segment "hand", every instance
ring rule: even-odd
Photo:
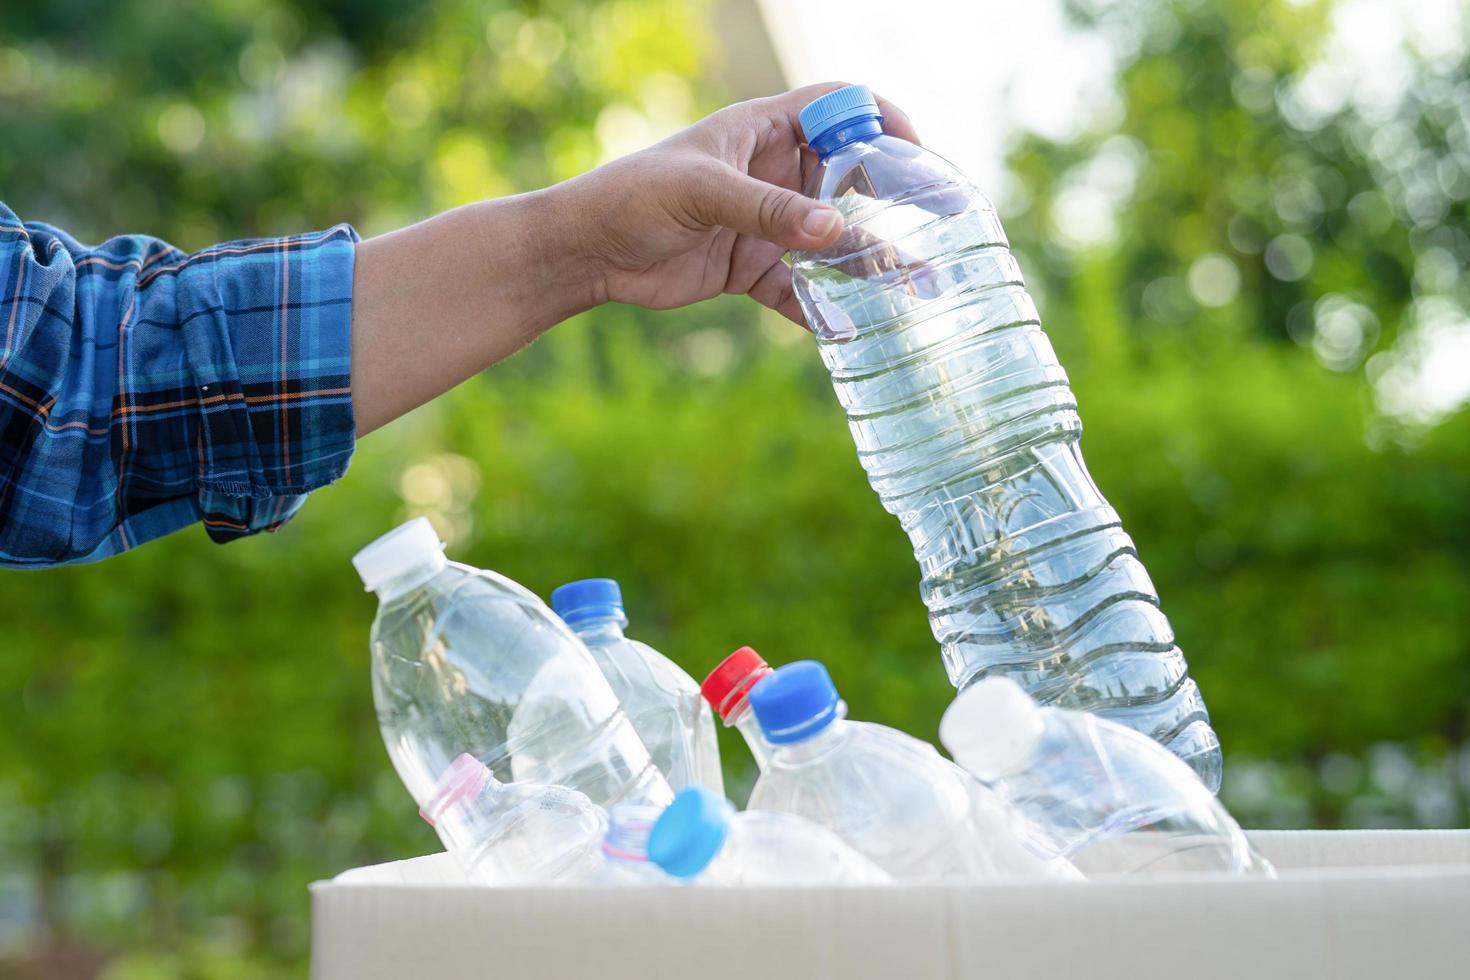
[[[650,148],[612,162],[556,188],[562,214],[574,215],[578,247],[588,264],[596,298],[660,309],[679,307],[724,293],[746,294],[799,324],[806,324],[792,289],[790,268],[781,260],[787,250],[823,248],[835,242],[843,227],[840,212],[801,195],[802,176],[814,158],[804,147],[797,113],[812,100],[843,85],[829,82],[727,107]],[[905,113],[879,98],[886,133],[917,142],[917,136]]]
[[[828,83],[725,108],[659,144],[546,190],[463,206],[420,223],[361,242],[356,249],[353,295],[352,397],[359,436],[374,430],[505,357],[564,319],[609,300],[663,309],[681,306],[723,293],[747,294],[798,323],[804,323],[782,255],[789,249],[830,246],[842,231],[840,214],[799,194],[804,159],[797,113],[809,101],[840,86]],[[879,100],[889,134],[916,141],[914,132],[903,112]]]

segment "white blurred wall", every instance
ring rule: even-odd
[[[834,79],[866,84],[904,108],[913,119],[925,143],[960,166],[994,197],[1004,195],[1002,159],[1007,134],[1017,125],[1064,137],[1085,119],[1111,102],[1112,57],[1106,43],[1096,37],[1077,34],[1067,29],[1058,0],[757,0],[786,79],[793,86]]]

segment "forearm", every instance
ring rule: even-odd
[[[521,348],[555,324],[596,304],[599,289],[578,245],[577,214],[563,188],[552,189],[464,206],[404,229],[361,242],[356,249],[352,325],[352,386],[357,435],[364,434],[419,406]]]

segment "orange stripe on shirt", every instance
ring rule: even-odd
[[[287,388],[289,375],[289,334],[288,330],[289,298],[290,252],[283,247],[281,254],[281,307],[280,385],[283,394]],[[282,461],[285,480],[289,484],[291,470],[289,424],[289,412],[279,412],[282,443]]]
[[[249,405],[276,404],[310,398],[323,397],[350,394],[350,387],[339,387],[341,388],[323,389],[307,392],[282,392],[270,395],[248,396],[244,399]]]
[[[42,415],[44,420],[44,415],[41,411],[41,405],[10,386],[0,382],[0,390],[10,395],[32,410]]]
[[[319,244],[334,236],[335,231],[329,231],[315,238],[295,240],[287,239],[267,241],[247,246],[226,248],[216,247],[199,252],[174,265],[160,267],[138,282],[139,288],[145,287],[160,275],[181,270],[197,261],[214,256],[244,254],[283,248],[287,251],[293,251],[303,246]]]
[[[278,404],[312,398],[350,394],[350,386],[306,392],[283,392],[267,395],[243,397],[236,393],[213,395],[202,398],[185,399],[151,405],[125,406],[114,411],[112,417],[132,416],[187,407],[205,407],[239,399],[252,406]]]
[[[124,514],[125,488],[131,447],[128,424],[125,420],[119,430],[121,446],[117,461],[117,475],[115,497],[116,512],[121,518]],[[127,378],[126,365],[127,333],[126,328],[136,303],[135,292],[118,323],[118,379]],[[118,394],[122,404],[112,413],[114,418],[123,417],[129,407],[127,403],[129,393],[125,385],[120,383]],[[131,547],[127,540],[125,516],[119,523],[120,542],[125,550]]]

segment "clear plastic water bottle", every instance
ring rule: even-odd
[[[1081,426],[1075,402],[991,203],[950,164],[917,145],[882,134],[879,110],[867,89],[854,85],[814,100],[799,115],[807,140],[820,159],[805,185],[808,195],[839,208],[847,222],[837,244],[825,250],[794,255],[793,284],[830,373],[871,485],[910,537],[922,575],[922,595],[951,680],[959,688],[997,673],[1014,678],[1040,701],[1099,713],[1154,737],[1190,764],[1213,792],[1220,784],[1219,743],[1136,548],[1088,472],[1079,449]]]
[[[1065,861],[1042,856],[1018,837],[1008,812],[987,788],[941,755],[931,745],[888,727],[845,720],[846,710],[824,666],[814,661],[799,661],[776,669],[754,686],[749,697],[766,739],[774,748],[750,795],[749,809],[793,813],[825,827],[899,881],[946,878],[1079,877]]]
[[[828,830],[792,814],[752,810],[738,812],[726,799],[697,786],[681,792],[659,817],[647,840],[648,857],[667,874],[703,884],[734,886],[835,885],[881,885],[891,882],[891,877]]]
[[[716,734],[711,712],[701,695],[699,686],[686,671],[652,648],[623,634],[628,623],[618,583],[610,578],[580,580],[560,586],[552,592],[552,608],[586,644],[653,759],[675,792],[691,785],[702,785],[722,795],[723,785]]]
[[[1023,818],[1034,838],[1050,853],[1067,858],[1085,874],[1112,872],[1143,874],[1191,871],[1273,874],[1270,864],[1256,855],[1237,823],[1181,760],[1141,733],[1090,714],[1037,705],[1017,684],[1003,677],[980,680],[958,695],[941,720],[940,738],[960,764],[991,787]]]
[[[420,810],[420,815],[434,827],[446,849],[458,859],[471,882],[498,885],[543,883],[588,878],[601,864],[601,846],[607,821],[606,813],[583,794],[561,786],[527,783],[500,783],[483,763],[466,753],[455,759],[438,782],[432,796]]]
[[[604,807],[626,800],[665,804],[674,796],[583,642],[532,593],[500,575],[447,561],[432,525],[420,517],[377,539],[352,559],[367,588],[377,594],[380,604],[371,632],[373,692],[379,723],[390,757],[402,781],[421,808],[435,796],[437,780],[462,752],[475,757],[501,783],[528,782],[569,787]]]
[[[672,884],[677,882],[649,860],[648,843],[651,830],[663,811],[662,808],[638,804],[621,804],[609,810],[606,835],[603,840],[598,865],[585,880],[586,884],[613,887]]]
[[[711,672],[701,686],[702,695],[721,719],[724,726],[737,728],[745,740],[758,768],[764,768],[769,750],[753,712],[749,707],[748,695],[752,687],[772,670],[759,653],[748,645],[735,650]]]

